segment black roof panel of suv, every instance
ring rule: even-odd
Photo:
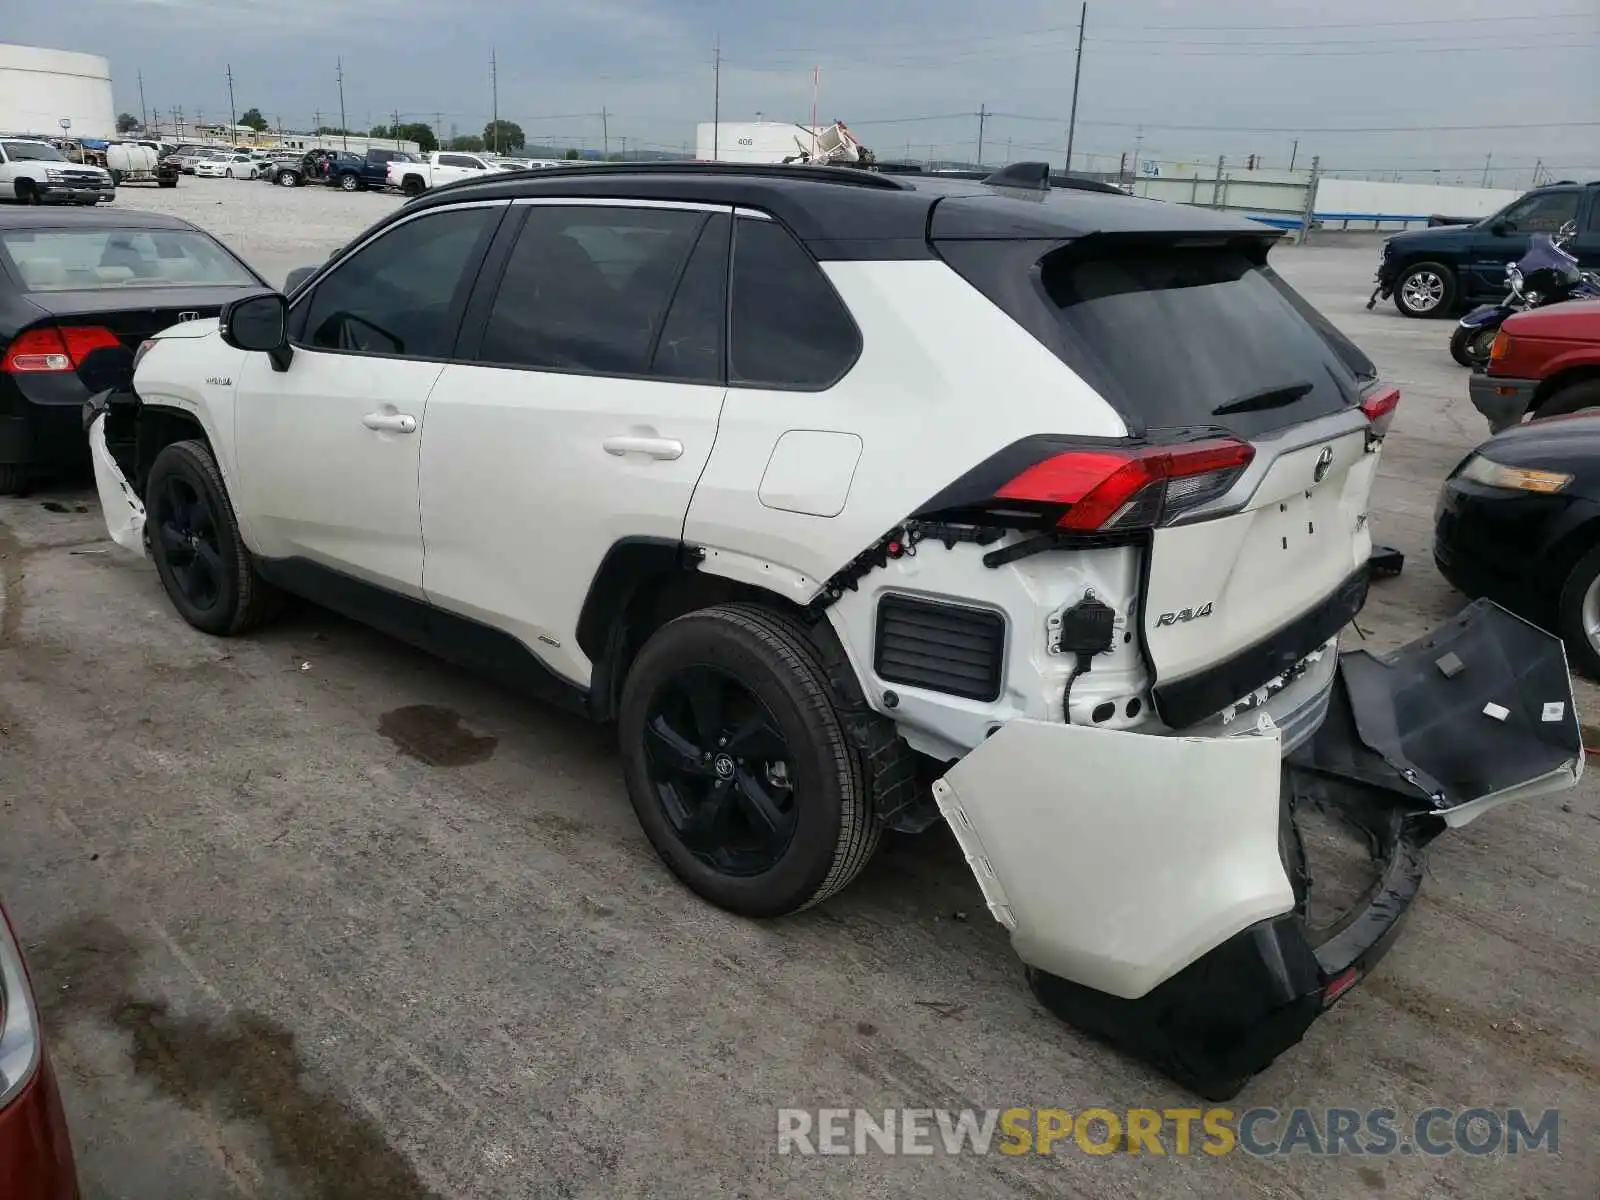
[[[1247,219],[1183,205],[1068,189],[1022,189],[938,176],[887,175],[851,168],[712,163],[662,162],[545,168],[470,179],[432,189],[405,206],[405,212],[468,200],[556,197],[660,200],[722,204],[764,211],[788,226],[820,260],[904,260],[936,257],[929,239],[1073,239],[1103,233],[1278,237],[1279,231]]]

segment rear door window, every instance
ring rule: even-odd
[[[669,306],[707,216],[699,211],[613,206],[538,206],[526,208],[526,222],[512,249],[483,334],[477,358],[483,363],[534,367],[557,371],[627,375],[648,375]]]
[[[1362,383],[1376,373],[1369,359],[1269,268],[1238,248],[1159,245],[1082,255],[1071,245],[1051,250],[1036,242],[943,242],[939,249],[954,267],[1056,353],[1138,431],[1220,427],[1248,438],[1335,413],[1358,402]]]
[[[861,350],[861,336],[847,309],[815,261],[781,225],[769,220],[742,217],[735,226],[730,317],[730,382],[748,386],[796,390],[823,390],[834,385],[853,365]]]

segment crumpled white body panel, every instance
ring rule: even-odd
[[[1163,737],[1028,719],[1014,719],[961,760],[934,787],[935,796],[978,879],[992,912],[1011,932],[1013,947],[1026,964],[1111,995],[1132,999],[1143,995],[1228,938],[1257,922],[1291,911],[1296,902],[1279,851],[1281,764],[1278,734],[1222,738]]]
[[[95,419],[89,430],[89,440],[97,491],[109,535],[116,544],[143,556],[145,552],[143,533],[146,517],[144,505],[115,462],[107,446],[104,431],[104,414]]]

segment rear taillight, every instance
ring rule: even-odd
[[[1381,438],[1387,431],[1401,398],[1400,388],[1390,387],[1373,391],[1363,398],[1361,408],[1371,427],[1374,435]]]
[[[1254,447],[1235,439],[1217,439],[1180,446],[1089,448],[1062,451],[1023,470],[994,493],[997,501],[1023,502],[1061,510],[1053,522],[1058,528],[1079,532],[1117,532],[1152,527],[1225,493],[1254,458]]]
[[[120,345],[116,335],[104,327],[82,326],[51,327],[27,330],[13,340],[0,363],[0,370],[14,374],[53,373],[75,371],[89,353],[97,349]]]

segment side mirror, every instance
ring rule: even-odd
[[[1500,237],[1507,236],[1510,231],[1511,227],[1506,221],[1500,220],[1496,220],[1490,227],[1490,232],[1495,236]]]
[[[287,305],[284,297],[276,292],[238,299],[225,305],[221,313],[220,330],[223,341],[234,348],[248,351],[265,352],[277,349],[286,343]]]
[[[319,268],[308,266],[296,268],[289,273],[285,282],[284,290],[285,296],[294,294]]]

